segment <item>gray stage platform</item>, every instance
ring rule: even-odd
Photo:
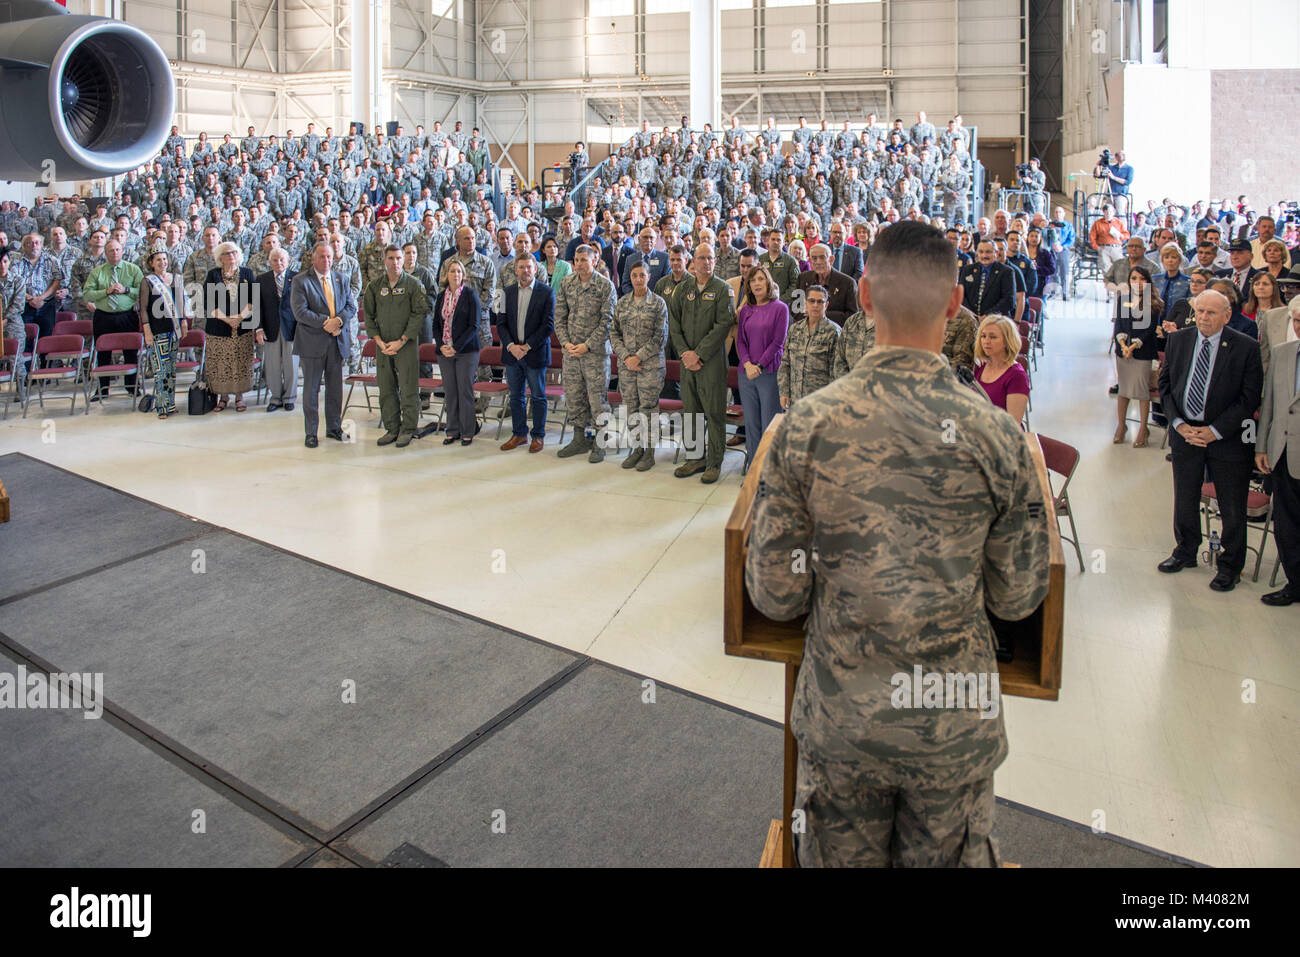
[[[781,732],[775,724],[661,684],[646,703],[643,678],[189,518],[21,455],[0,456],[0,471],[13,501],[14,521],[0,527],[0,670],[103,672],[107,714],[99,721],[60,711],[0,711],[0,865],[383,866],[754,866],[770,819],[780,813]],[[1162,864],[1164,857],[1005,805],[997,827],[1005,858],[1028,864]],[[194,833],[195,811],[203,811],[205,833]]]

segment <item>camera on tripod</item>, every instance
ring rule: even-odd
[[[1022,164],[1017,164],[1015,168],[1018,179],[1022,182],[1026,180],[1031,169],[1031,165],[1028,163],[1020,163]]]
[[[1102,166],[1108,167],[1112,165],[1112,156],[1111,151],[1107,148],[1102,151],[1099,158],[1099,165]]]

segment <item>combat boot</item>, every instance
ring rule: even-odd
[[[591,441],[584,435],[580,433],[576,433],[570,443],[557,452],[557,457],[570,457],[589,451],[592,447]]]
[[[720,468],[717,466],[709,466],[704,472],[701,477],[701,482],[705,484],[711,484],[717,482],[720,476]]]
[[[686,478],[705,470],[707,466],[703,457],[696,459],[688,459],[674,471],[674,476],[680,478]]]
[[[589,463],[599,463],[605,459],[606,453],[599,441],[592,441],[588,458]]]
[[[630,469],[636,466],[645,453],[644,449],[638,447],[632,450],[620,466],[624,469]]]
[[[643,453],[636,465],[636,471],[647,471],[655,466],[655,450],[651,447],[643,450]]]

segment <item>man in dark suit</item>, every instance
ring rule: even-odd
[[[609,242],[601,249],[600,254],[611,282],[618,288],[622,271],[628,258],[635,250],[624,235],[624,226],[616,221],[609,230]]]
[[[1251,265],[1253,250],[1249,241],[1236,240],[1229,247],[1230,268],[1220,271],[1215,275],[1219,278],[1227,278],[1238,288],[1239,302],[1244,303],[1250,294],[1250,285],[1258,271]]]
[[[502,357],[510,393],[512,424],[512,437],[501,446],[502,451],[513,450],[528,440],[529,434],[524,392],[526,386],[531,398],[532,423],[530,453],[540,452],[544,446],[547,406],[545,375],[550,364],[551,338],[554,328],[554,292],[547,284],[535,281],[537,262],[526,253],[517,257],[514,263],[517,284],[506,289],[504,296],[504,311],[494,316],[503,349]]]
[[[856,247],[845,243],[845,228],[841,222],[833,222],[830,228],[830,233],[832,256],[831,264],[833,269],[846,275],[855,282],[861,277],[863,270],[862,251]]]
[[[817,243],[809,251],[811,269],[800,273],[796,280],[796,293],[792,312],[802,318],[806,318],[806,310],[799,307],[805,300],[807,290],[814,285],[822,285],[827,291],[827,303],[824,315],[842,328],[846,319],[858,309],[856,282],[843,273],[835,270],[831,267],[832,251],[828,245]]]
[[[323,377],[325,386],[327,438],[345,441],[342,429],[342,367],[350,355],[349,336],[342,334],[348,323],[357,313],[357,304],[349,282],[332,269],[333,251],[327,243],[319,243],[313,248],[312,267],[298,273],[291,284],[291,305],[295,323],[294,352],[300,359],[304,381],[304,403],[305,444],[309,449],[318,447],[317,436],[319,391]]]
[[[283,248],[277,246],[268,257],[270,267],[269,271],[256,277],[259,291],[261,320],[266,342],[263,353],[263,369],[268,391],[267,413],[282,408],[287,411],[294,411],[297,389],[298,361],[293,348],[295,324],[291,303],[291,284],[296,274],[289,266],[289,255]]]
[[[959,275],[959,283],[963,289],[963,303],[979,320],[991,313],[1013,318],[1016,306],[1015,282],[1009,267],[997,261],[996,247],[991,239],[981,239],[977,247],[975,264],[961,268]]]
[[[621,274],[618,280],[618,290],[620,297],[632,292],[631,271],[633,266],[642,261],[646,262],[649,278],[649,286],[652,291],[658,281],[670,271],[669,256],[667,252],[655,251],[655,231],[648,225],[642,228],[638,235],[638,248],[624,259],[620,267]]]
[[[1300,602],[1300,340],[1284,341],[1273,350],[1265,379],[1257,440],[1256,467],[1271,476],[1275,540],[1287,583],[1282,589],[1261,596],[1261,601],[1272,606],[1283,606]],[[1300,338],[1300,307],[1290,309],[1287,318],[1295,334]]]
[[[1157,566],[1161,572],[1172,573],[1195,566],[1202,539],[1200,513],[1201,490],[1207,470],[1215,489],[1223,526],[1222,549],[1211,589],[1229,592],[1239,580],[1246,556],[1246,505],[1255,447],[1253,415],[1260,405],[1263,375],[1258,344],[1249,337],[1226,327],[1232,310],[1225,295],[1208,289],[1195,299],[1196,328],[1182,329],[1166,335],[1166,360],[1159,377],[1159,391],[1163,410],[1169,418],[1174,494],[1174,531],[1176,546],[1171,556]]]

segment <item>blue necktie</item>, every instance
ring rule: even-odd
[[[1187,411],[1190,419],[1200,420],[1204,413],[1206,392],[1210,370],[1211,344],[1208,339],[1203,339],[1201,348],[1198,353],[1192,375],[1191,385],[1187,400]]]

